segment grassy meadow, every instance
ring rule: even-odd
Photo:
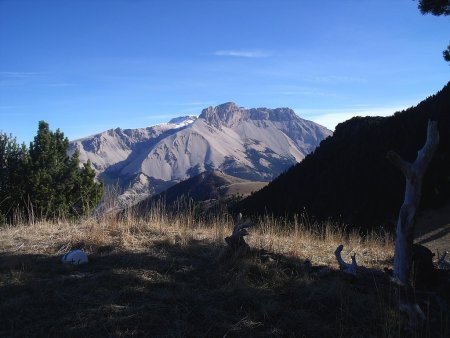
[[[393,251],[392,238],[374,233],[363,237],[356,233],[347,233],[335,224],[316,224],[305,216],[291,222],[265,217],[255,223],[246,239],[252,251],[246,256],[231,256],[227,251],[224,238],[232,232],[233,220],[227,215],[195,218],[190,210],[172,215],[160,208],[154,208],[144,218],[133,215],[92,217],[79,220],[37,221],[4,227],[0,230],[0,337],[79,336],[220,337],[253,336],[332,337],[404,337],[402,318],[395,305],[396,293],[388,280],[375,275],[349,277],[339,272],[334,253],[338,244],[344,244],[343,258],[350,262],[350,254],[355,253],[358,264],[370,268],[392,267]],[[427,320],[413,335],[422,337],[444,337],[450,333],[448,313],[431,303],[425,309]],[[89,256],[90,263],[78,266],[64,265],[59,258],[71,249],[83,249]]]

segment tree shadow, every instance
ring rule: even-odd
[[[440,229],[436,232],[431,233],[427,234],[429,236],[426,236],[424,235],[421,240],[417,241],[418,244],[425,244],[439,239],[450,234],[450,226],[449,224],[446,228]],[[449,247],[446,249],[450,249],[450,243],[448,243]]]
[[[415,232],[415,237],[418,238],[427,236],[428,234],[436,232],[436,230],[446,229],[450,228],[450,202],[445,204],[445,205],[438,209],[432,210],[427,210],[423,211],[418,215],[416,223]]]
[[[298,258],[272,254],[262,250],[253,250],[245,256],[226,255],[226,247],[192,239],[187,242],[156,241],[144,251],[122,251],[112,247],[90,247],[89,263],[81,266],[63,265],[57,256],[5,253],[0,255],[0,336],[78,336],[149,336],[153,337],[182,336],[202,337],[207,336],[276,336],[333,337],[338,335],[349,336],[380,336],[390,332],[394,337],[398,331],[398,318],[392,314],[392,301],[388,284],[379,284],[379,281],[349,279],[332,268],[325,274]]]

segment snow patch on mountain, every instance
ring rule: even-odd
[[[186,126],[194,122],[197,118],[197,116],[193,116],[192,115],[188,116],[184,116],[171,119],[168,123],[168,124],[172,124],[175,125],[175,128],[178,128]]]

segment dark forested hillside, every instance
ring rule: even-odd
[[[338,125],[333,136],[324,140],[317,149],[300,163],[292,167],[263,189],[244,200],[238,205],[238,209],[248,214],[266,212],[278,215],[294,214],[305,211],[311,215],[320,219],[333,218],[358,226],[373,226],[396,218],[404,193],[404,176],[386,158],[387,151],[393,149],[406,160],[413,161],[425,140],[428,119],[437,120],[440,137],[440,144],[426,175],[423,188],[422,207],[436,207],[450,197],[450,82],[442,90],[413,107],[389,117],[356,117]]]
[[[218,170],[213,171],[205,172],[181,182],[156,195],[150,197],[138,203],[134,208],[138,213],[145,213],[153,206],[162,202],[166,207],[170,208],[174,207],[177,209],[183,207],[183,203],[189,201],[196,202],[200,206],[203,202],[207,202],[202,207],[215,207],[233,203],[238,199],[247,196],[252,192],[260,189],[265,186],[268,182],[250,181],[228,175]],[[188,202],[185,206],[189,206]]]

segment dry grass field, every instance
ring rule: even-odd
[[[402,319],[395,304],[395,293],[390,283],[373,275],[350,277],[339,272],[333,251],[340,244],[344,244],[344,258],[349,262],[351,253],[355,253],[359,265],[379,269],[392,266],[393,244],[391,238],[373,234],[363,237],[355,233],[349,234],[330,224],[320,226],[303,217],[290,224],[270,218],[261,219],[249,232],[247,239],[252,251],[246,256],[227,255],[224,237],[231,233],[234,221],[226,215],[197,220],[188,211],[171,216],[159,209],[155,209],[142,219],[129,214],[120,220],[115,217],[88,218],[81,221],[38,222],[1,228],[0,233],[0,337],[54,336],[59,337],[105,336],[192,337],[275,336],[310,337],[404,337]],[[430,302],[423,308],[428,320],[413,334],[422,337],[446,337],[450,332],[448,312]],[[60,257],[72,249],[83,249],[89,256],[89,264],[74,266],[61,264]]]

